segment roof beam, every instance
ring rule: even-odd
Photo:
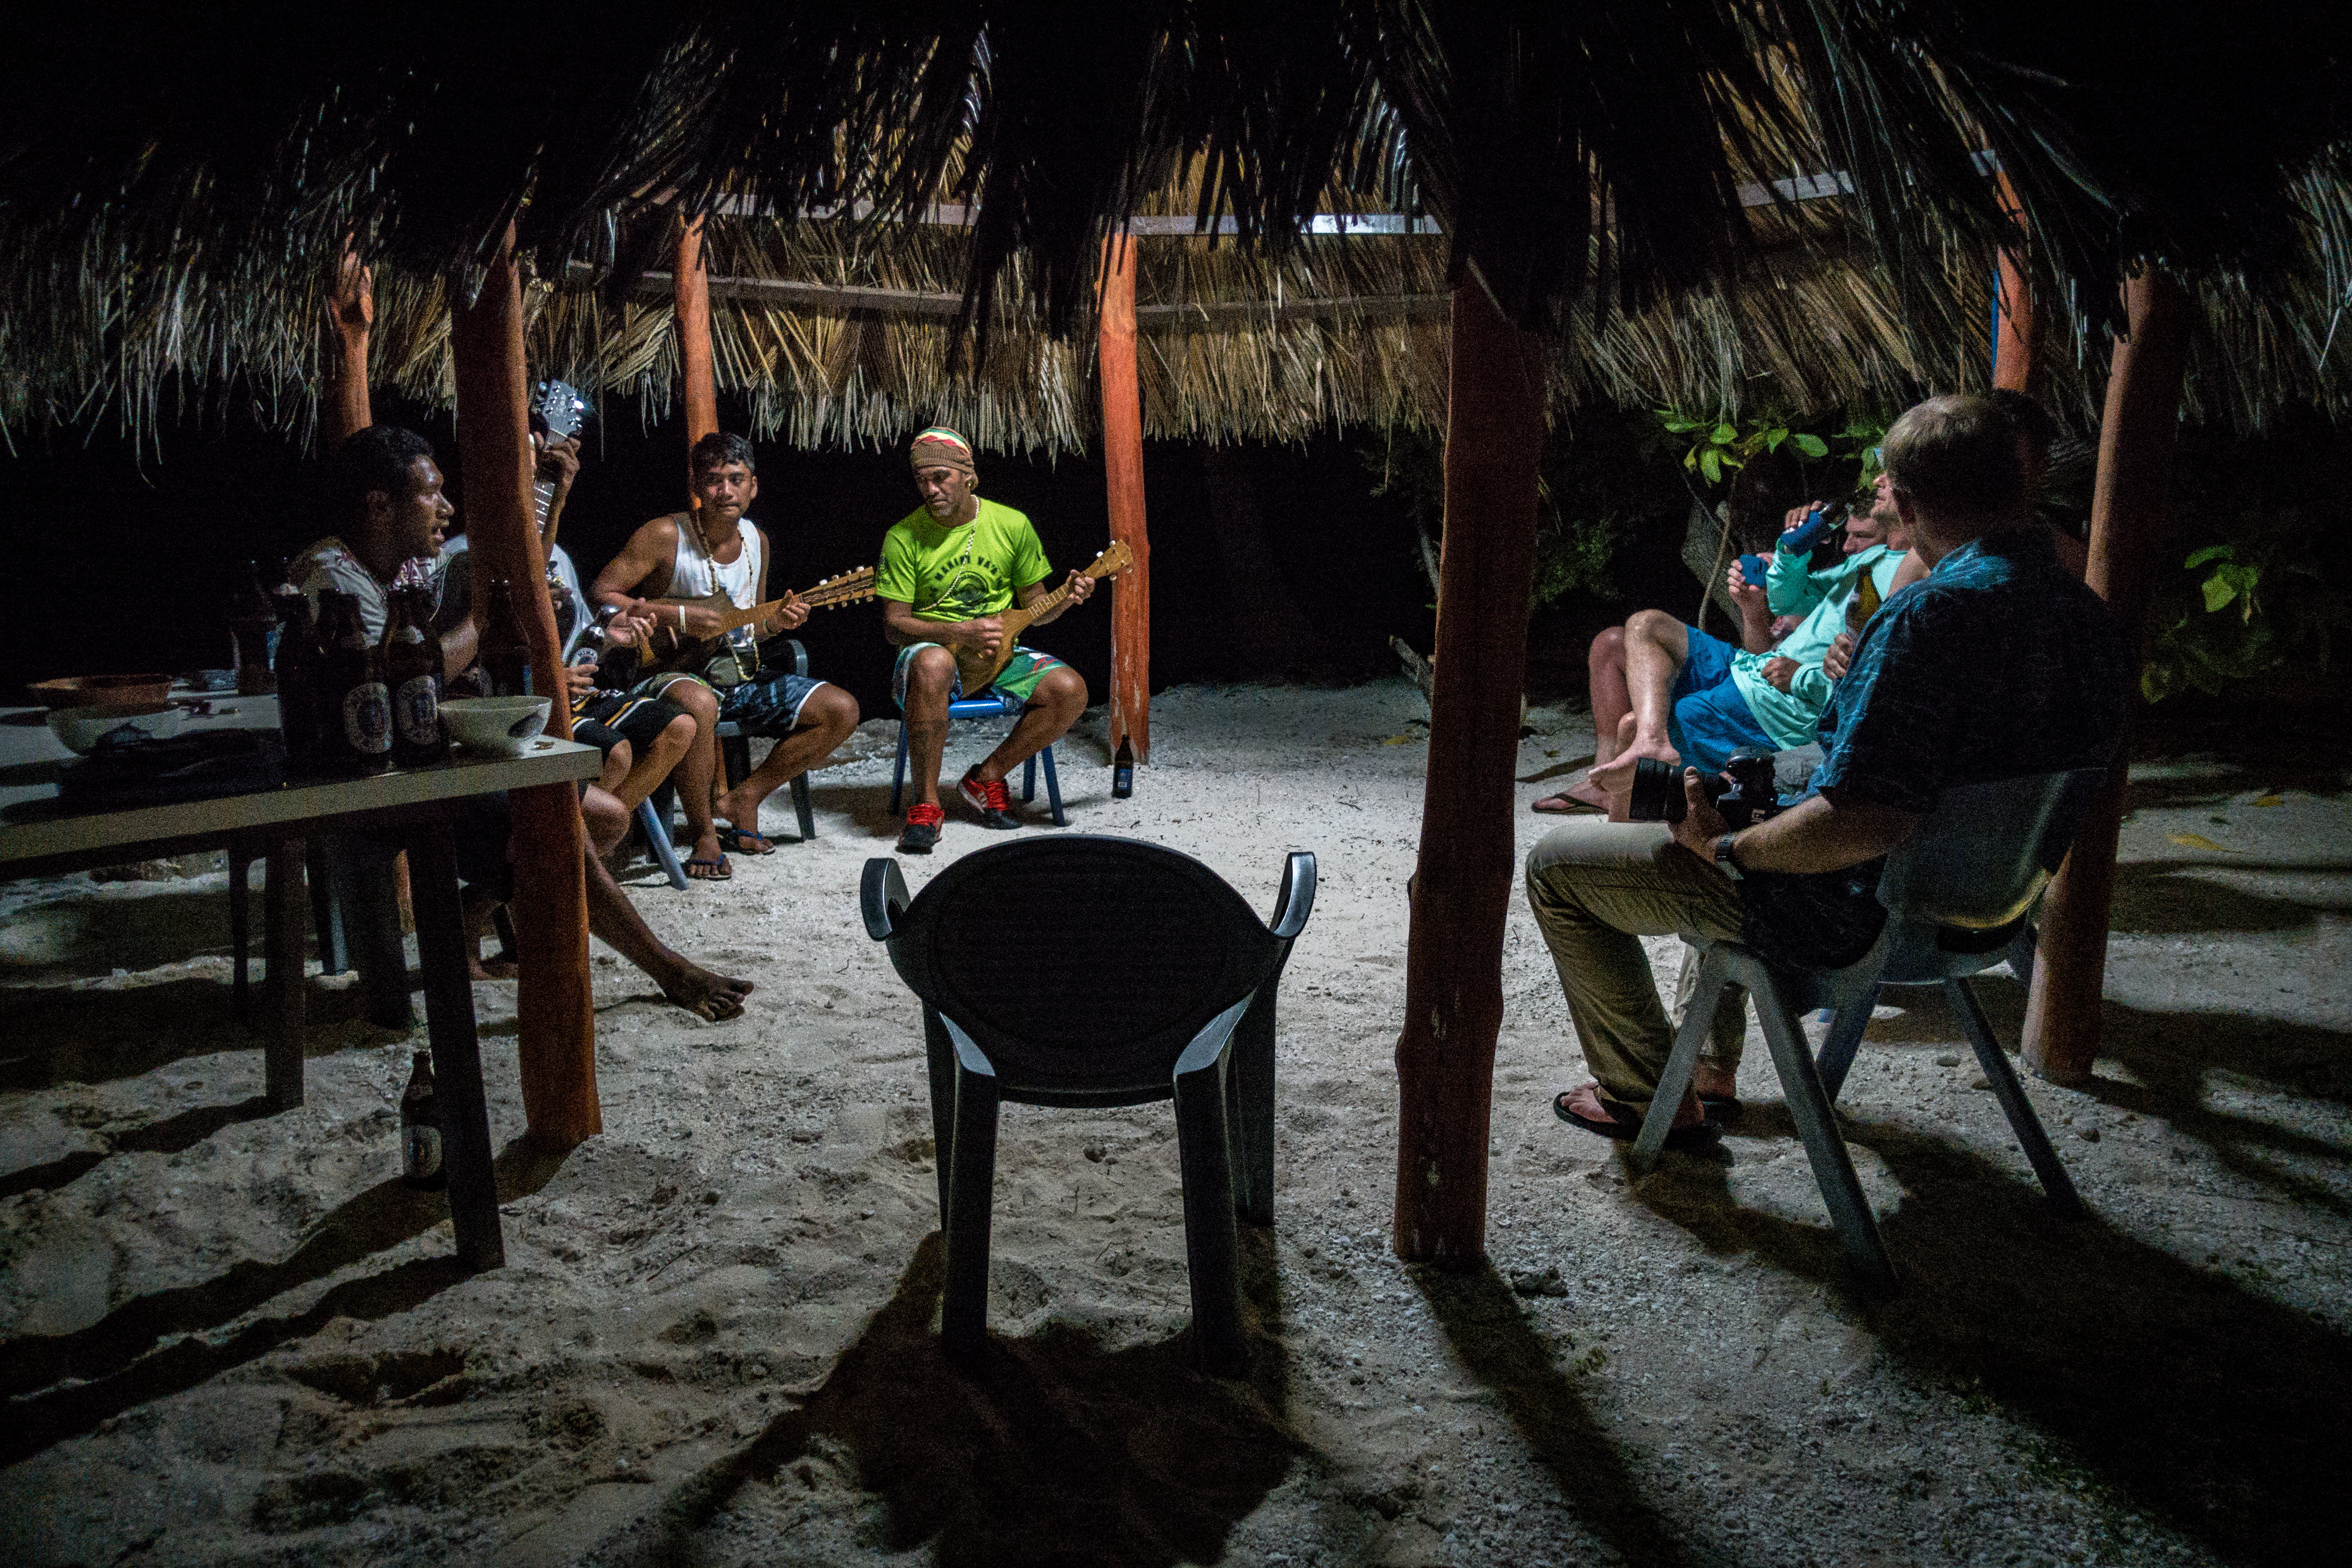
[[[1450,308],[1450,295],[1418,294],[1348,297],[1290,296],[1266,300],[1139,305],[1135,309],[1139,326],[1238,326],[1264,321],[1373,316],[1423,320],[1444,319]],[[947,318],[960,313],[963,301],[961,293],[821,284],[744,277],[711,276],[707,279],[709,298],[743,300],[785,309],[826,311],[873,311],[893,315]],[[673,290],[670,273],[647,272],[637,286],[640,295],[667,298]]]

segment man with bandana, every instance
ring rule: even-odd
[[[898,648],[892,690],[904,714],[913,790],[898,847],[903,853],[929,853],[937,843],[946,817],[937,791],[951,701],[963,696],[956,652],[994,658],[1005,641],[1001,612],[1046,597],[1050,568],[1032,524],[1023,513],[978,496],[975,462],[969,444],[952,429],[934,426],[917,435],[908,456],[922,504],[889,529],[881,551],[875,591],[884,608],[886,636]],[[1056,658],[1017,646],[988,689],[1020,699],[1025,704],[1017,725],[992,752],[963,775],[957,791],[982,826],[999,830],[1018,827],[1003,780],[1009,772],[1066,732],[1088,703],[1084,679]],[[1073,570],[1064,605],[1030,624],[1043,625],[1089,596],[1095,581]]]

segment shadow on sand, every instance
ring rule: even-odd
[[[944,1241],[936,1232],[922,1243],[892,1298],[803,1406],[782,1414],[746,1447],[711,1465],[670,1504],[630,1560],[652,1563],[692,1559],[691,1539],[750,1481],[770,1479],[824,1438],[854,1455],[857,1483],[884,1502],[881,1550],[896,1554],[935,1541],[937,1562],[950,1566],[1011,1563],[1153,1568],[1220,1559],[1228,1532],[1286,1479],[1301,1447],[1286,1424],[1287,1371],[1279,1342],[1254,1335],[1249,1373],[1236,1381],[1213,1380],[1194,1370],[1189,1335],[1110,1352],[1077,1330],[1055,1326],[1021,1340],[992,1336],[982,1365],[961,1370],[944,1358],[932,1328],[944,1275]],[[1271,1239],[1244,1230],[1244,1277],[1263,1315],[1271,1275]]]
[[[2308,1318],[2091,1219],[2070,1224],[2053,1215],[2035,1187],[1955,1144],[1897,1127],[1849,1122],[1849,1136],[1874,1151],[1901,1180],[1906,1196],[1880,1223],[1904,1283],[1893,1295],[1846,1297],[1886,1352],[1923,1375],[1997,1405],[2054,1440],[2032,1460],[2077,1471],[2238,1563],[2310,1563],[2341,1550],[2341,1461],[2352,1442],[2352,1342]],[[1636,1189],[1641,1201],[1719,1253],[1752,1253],[1792,1276],[1843,1286],[1847,1282],[1828,1225],[1798,1225],[1735,1205],[1719,1156],[1671,1157]]]
[[[454,1256],[414,1259],[336,1285],[299,1313],[252,1321],[222,1339],[210,1334],[274,1299],[425,1233],[447,1216],[444,1194],[412,1191],[394,1179],[369,1188],[331,1212],[291,1255],[276,1264],[244,1260],[213,1279],[128,1300],[89,1328],[66,1335],[21,1337],[0,1343],[0,1392],[11,1396],[0,1429],[0,1466],[15,1463],[133,1406],[186,1390],[288,1343],[311,1335],[338,1316],[373,1321],[410,1310],[467,1276]],[[495,1163],[501,1202],[538,1192],[564,1163],[525,1138],[506,1146]]]

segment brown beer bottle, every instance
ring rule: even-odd
[[[515,584],[509,579],[499,578],[488,582],[478,658],[493,697],[532,696],[531,653],[516,601]]]
[[[380,653],[366,637],[356,596],[330,590],[321,593],[323,659],[319,686],[322,724],[328,732],[329,772],[361,776],[383,773],[391,767],[392,720],[389,693],[383,680]]]
[[[402,1181],[412,1188],[436,1190],[446,1186],[441,1131],[437,1112],[437,1093],[428,1050],[415,1051],[413,1071],[401,1100]]]
[[[268,589],[264,583],[260,562],[247,562],[245,578],[233,595],[229,620],[236,663],[236,690],[239,695],[268,695],[277,690],[269,645],[277,618]]]
[[[289,773],[298,776],[321,772],[321,736],[318,692],[319,647],[309,600],[300,591],[287,584],[276,593],[280,625],[275,668],[282,735],[285,742]]]
[[[426,628],[425,595],[405,571],[391,595],[386,636],[381,648],[383,680],[389,693],[393,719],[392,754],[394,766],[404,769],[429,766],[447,760],[451,745],[439,711],[441,649]]]

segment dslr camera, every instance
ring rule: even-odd
[[[1723,775],[1702,775],[1702,791],[1734,832],[1776,815],[1780,809],[1776,785],[1774,752],[1758,748],[1741,748],[1727,760]],[[1684,765],[1644,757],[1637,761],[1628,813],[1632,821],[1681,823],[1688,813],[1683,778]]]

